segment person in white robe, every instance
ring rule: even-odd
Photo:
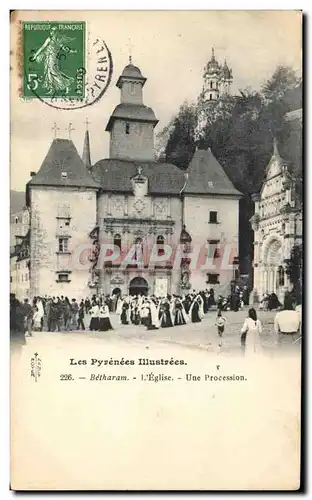
[[[261,323],[257,317],[257,314],[254,308],[250,308],[248,312],[248,316],[245,321],[241,330],[241,342],[245,352],[245,356],[250,356],[257,355],[261,354],[261,347],[260,336],[262,332],[262,327]]]

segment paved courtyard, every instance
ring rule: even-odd
[[[105,332],[91,332],[88,328],[90,319],[86,316],[85,321],[86,331],[54,332],[34,332],[33,337],[27,338],[27,344],[36,343],[36,340],[45,341],[52,341],[65,339],[75,342],[82,338],[95,338],[107,343],[116,342],[123,344],[129,343],[151,345],[159,344],[176,345],[190,349],[196,349],[225,354],[239,354],[241,350],[240,342],[241,328],[247,314],[247,310],[237,312],[229,311],[225,313],[227,320],[225,331],[221,339],[217,334],[215,324],[216,312],[208,312],[201,323],[190,323],[186,325],[169,328],[160,328],[156,330],[147,330],[144,326],[126,325],[120,325],[118,315],[111,314],[111,320],[114,330]],[[258,316],[263,326],[263,331],[261,337],[261,343],[264,351],[270,354],[277,350],[276,337],[274,330],[274,323],[275,311],[259,311]],[[294,344],[294,338],[284,338],[282,349],[291,349],[291,351],[300,353],[301,347],[300,339]]]

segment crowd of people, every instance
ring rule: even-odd
[[[201,322],[208,310],[217,310],[215,324],[218,336],[223,337],[227,321],[224,311],[230,310],[237,311],[238,306],[236,298],[240,300],[240,291],[235,290],[227,308],[222,308],[222,297],[214,298],[214,289],[198,291],[192,291],[184,296],[170,295],[163,297],[136,295],[135,296],[115,294],[111,296],[94,295],[79,302],[74,298],[70,300],[66,297],[35,297],[31,304],[27,298],[22,304],[11,293],[10,308],[11,332],[18,332],[22,335],[31,336],[33,331],[57,331],[61,332],[83,330],[87,328],[91,331],[107,331],[113,329],[110,317],[111,313],[115,313],[121,325],[144,325],[148,330],[152,330]],[[274,326],[276,334],[296,335],[301,327],[301,305],[298,305],[295,312],[292,297],[287,295],[283,308],[277,298],[269,296],[268,309],[282,309],[275,315]],[[260,345],[260,338],[262,327],[254,308],[250,308],[247,317],[241,330],[241,343],[244,348],[256,350]],[[242,299],[238,307],[243,307],[245,303]],[[263,308],[262,301],[259,308]]]
[[[150,329],[182,325],[190,322],[200,322],[211,307],[216,305],[213,289],[197,293],[194,291],[183,297],[175,295],[169,295],[162,297],[138,295],[134,296],[123,296],[116,294],[111,296],[95,295],[89,298],[83,299],[79,302],[74,298],[70,300],[66,297],[35,297],[31,304],[27,298],[21,304],[12,294],[11,299],[11,328],[23,328],[27,335],[32,335],[32,331],[65,331],[86,330],[85,317],[87,316],[89,321],[87,327],[92,331],[106,331],[113,328],[110,319],[110,313],[117,313],[120,323],[124,325],[131,324],[137,325],[141,324]]]

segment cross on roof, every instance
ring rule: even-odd
[[[132,64],[132,49],[131,38],[129,37],[128,41],[129,57],[129,63]]]
[[[54,122],[54,124],[51,130],[54,131],[54,138],[57,138],[57,134],[60,129],[59,126],[58,128],[56,122]]]
[[[92,122],[89,122],[87,116],[85,120],[86,129],[88,130],[88,125]]]
[[[74,129],[75,130],[72,126],[72,124],[70,121],[68,128],[66,129],[68,132],[69,139],[71,139],[71,133]]]

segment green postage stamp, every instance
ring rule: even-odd
[[[26,98],[38,98],[45,99],[62,97],[76,99],[83,99],[85,91],[85,77],[86,71],[85,56],[86,52],[85,47],[85,22],[45,22],[22,22],[23,55],[23,69],[22,96]]]

